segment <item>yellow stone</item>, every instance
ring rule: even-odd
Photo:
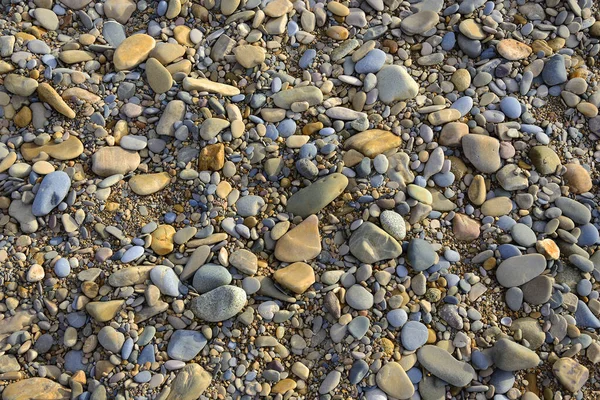
[[[373,158],[380,154],[392,149],[397,148],[401,145],[401,138],[392,133],[392,132],[379,129],[372,129],[356,134],[352,136],[344,142],[344,147],[347,149],[353,149],[358,151],[368,157]]]
[[[321,251],[321,240],[318,228],[318,217],[315,215],[311,215],[293,229],[289,231],[282,237],[278,240],[275,249],[275,256],[278,260],[286,262],[294,262],[310,260],[318,256]]]
[[[151,235],[152,239],[151,247],[153,251],[159,255],[164,255],[168,254],[172,252],[174,248],[173,241],[173,237],[176,231],[173,227],[169,225],[163,224],[158,227]]]
[[[42,146],[38,146],[33,143],[24,143],[21,147],[21,153],[26,161],[30,161],[38,156],[42,151],[51,157],[58,160],[70,160],[79,156],[83,151],[83,145],[77,137],[70,135],[68,139],[59,143],[50,142]]]
[[[168,172],[162,172],[158,173],[153,173],[141,175],[136,175],[132,177],[129,181],[129,185],[132,190],[137,194],[143,196],[152,194],[157,192],[167,187],[170,182],[171,177]]]
[[[309,265],[303,262],[297,262],[278,270],[273,274],[273,278],[283,287],[290,290],[295,293],[300,294],[304,293],[315,281],[315,276],[313,268]]]
[[[144,34],[136,34],[127,38],[119,45],[114,54],[113,61],[115,67],[117,71],[126,70],[130,70],[146,60],[148,56],[156,44],[155,40],[151,36]]]
[[[58,112],[71,119],[74,119],[76,115],[75,113],[58,94],[54,88],[48,84],[44,82],[45,83],[40,83],[37,89],[37,93],[40,99],[48,104]]]

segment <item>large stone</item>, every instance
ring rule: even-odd
[[[344,145],[344,149],[353,149],[358,151],[368,157],[373,158],[380,154],[384,153],[390,150],[398,148],[401,144],[401,138],[389,131],[378,129],[372,129],[358,133],[345,140]]]
[[[404,68],[398,65],[384,66],[377,74],[377,87],[379,91],[379,100],[387,104],[397,101],[406,100],[416,97],[419,91],[419,86]]]
[[[365,222],[354,232],[350,238],[349,243],[350,250],[353,255],[362,262],[371,264],[380,261],[395,258],[402,254],[402,247],[393,237],[373,223],[369,222]]]
[[[562,385],[568,390],[573,393],[578,392],[585,384],[589,378],[589,371],[587,368],[571,358],[563,357],[555,362],[552,368],[554,374]]]
[[[439,16],[436,12],[428,10],[424,10],[416,13],[407,17],[401,22],[400,26],[403,31],[409,35],[413,35],[422,34],[430,30],[435,27],[439,20]]]
[[[462,145],[465,157],[473,164],[478,171],[485,173],[492,173],[497,171],[501,165],[501,161],[499,152],[500,146],[500,142],[495,138],[488,136],[473,134],[468,134],[462,138]]]
[[[319,255],[321,251],[321,240],[318,225],[318,217],[315,215],[311,215],[279,239],[275,247],[275,257],[279,260],[285,262],[295,262],[311,260]]]
[[[265,60],[265,51],[262,47],[251,45],[241,45],[236,47],[233,51],[237,62],[245,68],[253,68],[262,64]]]
[[[289,199],[287,203],[287,211],[304,218],[312,214],[316,214],[329,204],[342,193],[348,184],[348,179],[342,174],[338,173],[334,173],[319,179],[310,185],[293,194]]]
[[[508,288],[522,285],[530,281],[541,274],[546,268],[546,261],[544,256],[540,254],[526,254],[528,255],[517,256],[506,259],[499,265],[496,271],[496,278],[501,285]]]
[[[146,265],[142,266],[134,266],[122,269],[111,274],[108,279],[108,283],[114,287],[120,287],[131,286],[144,283],[149,277],[150,271],[156,266],[152,265]]]
[[[215,93],[220,94],[226,96],[235,96],[240,94],[240,90],[233,86],[212,81],[208,79],[204,78],[194,78],[186,77],[183,81],[183,86],[184,90],[189,91],[195,90],[198,91],[205,91],[211,93]]]
[[[104,4],[104,11],[106,16],[115,20],[122,24],[126,24],[133,13],[136,9],[136,3],[131,0],[107,0]]]
[[[51,157],[58,160],[70,160],[76,158],[83,153],[84,148],[82,143],[76,136],[69,136],[68,139],[57,143],[51,142],[41,146],[38,146],[32,142],[23,144],[20,149],[24,159],[30,161],[39,156],[42,151]]]
[[[126,150],[120,147],[102,147],[92,155],[92,170],[97,176],[106,177],[118,174],[125,175],[134,170],[139,166],[141,160],[139,154],[136,152]]]
[[[129,185],[133,192],[139,195],[149,195],[157,192],[167,187],[170,182],[171,177],[168,172],[162,172],[158,173],[154,173],[133,176],[129,181]]]
[[[175,131],[174,124],[183,120],[186,110],[186,106],[184,102],[180,100],[171,100],[164,109],[159,121],[156,127],[156,132],[160,135],[173,136]]]
[[[58,383],[46,378],[41,378],[35,377],[18,381],[7,385],[2,393],[2,400],[65,400],[70,398],[71,391]]]
[[[400,364],[393,362],[388,362],[379,370],[376,376],[376,382],[378,387],[391,397],[398,399],[408,399],[412,397],[414,393],[414,387],[410,379]]]
[[[135,34],[124,40],[115,51],[113,58],[113,62],[117,71],[126,70],[130,70],[146,60],[148,56],[156,44],[155,40],[151,36],[144,34]]]
[[[524,369],[534,368],[539,364],[540,360],[539,356],[533,351],[524,346],[521,345],[508,339],[499,339],[494,345],[491,352],[492,358],[496,367],[504,371],[516,371]]]
[[[234,316],[240,312],[246,303],[246,292],[242,289],[238,287],[229,285],[225,285],[214,289],[195,298],[191,302],[191,309],[194,314],[202,320],[210,322],[217,322],[224,321]]]
[[[314,86],[304,86],[302,87],[285,90],[275,93],[272,97],[273,102],[278,107],[286,109],[290,109],[292,104],[298,102],[307,102],[311,106],[321,104],[323,100],[323,94],[320,89]]]
[[[38,82],[34,79],[27,77],[15,74],[8,74],[4,79],[3,84],[6,89],[10,92],[16,94],[20,96],[27,97],[34,93],[38,86]]]
[[[196,363],[192,363],[186,365],[177,375],[177,376],[170,385],[171,390],[166,400],[195,400],[199,398],[209,386],[212,380],[212,375]]]
[[[301,294],[310,288],[311,285],[315,283],[315,276],[313,268],[309,265],[303,262],[296,262],[278,270],[273,275],[273,279],[283,287],[297,294]]]
[[[169,71],[164,67],[162,63],[154,58],[149,58],[146,63],[146,76],[148,83],[154,92],[159,94],[167,92],[171,87],[173,83],[172,77]]]
[[[547,146],[535,146],[529,151],[529,156],[537,172],[543,175],[553,174],[561,164],[560,158],[559,157],[554,150]]]
[[[91,302],[86,305],[86,311],[98,322],[107,322],[113,319],[121,308],[124,303],[124,300],[111,300],[109,301],[103,301]]]
[[[48,214],[56,207],[60,204],[67,195],[71,186],[71,181],[67,173],[60,171],[55,171],[45,176],[40,185],[35,197],[32,207],[32,213],[36,216],[44,216]]]
[[[169,339],[169,343],[167,349],[167,353],[171,359],[185,361],[189,361],[195,358],[198,354],[205,346],[207,344],[207,340],[202,333],[197,331],[180,329],[174,332],[173,334]]]
[[[582,165],[570,163],[565,165],[566,171],[562,176],[566,184],[569,188],[571,192],[575,194],[579,194],[589,192],[592,188],[592,181],[589,173]]]
[[[417,357],[419,362],[425,369],[438,378],[443,380],[456,387],[466,387],[476,376],[474,369],[470,364],[457,360],[449,353],[445,350],[439,347],[431,345],[427,345],[418,350]]]
[[[528,57],[532,53],[532,49],[526,44],[520,41],[512,39],[502,39],[498,44],[496,48],[499,54],[506,59],[512,61],[520,60]]]

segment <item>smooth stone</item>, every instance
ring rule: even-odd
[[[468,134],[462,138],[462,145],[465,157],[473,164],[478,171],[485,173],[492,173],[497,171],[501,167],[501,162],[499,153],[500,143],[497,139],[488,136],[473,134]]]
[[[496,278],[501,285],[508,288],[522,285],[527,282],[540,275],[546,268],[546,261],[543,255],[539,254],[528,254],[526,255],[512,257],[503,261],[498,267],[496,271]]]
[[[563,357],[558,360],[553,364],[552,369],[553,373],[561,384],[568,390],[573,393],[577,393],[585,385],[589,378],[589,371],[587,368],[571,358]]]
[[[174,124],[177,122],[182,121],[185,115],[186,110],[186,106],[184,102],[180,100],[171,100],[164,109],[156,127],[156,132],[160,135],[170,136],[174,136],[175,132]]]
[[[304,218],[312,214],[316,214],[338,197],[344,190],[348,184],[347,177],[339,173],[335,173],[319,179],[310,185],[296,192],[288,199],[287,206],[287,211]]]
[[[547,86],[553,86],[561,84],[568,80],[567,72],[564,59],[562,55],[556,54],[549,59],[544,63],[544,67],[542,71],[542,77]]]
[[[532,162],[535,167],[536,171],[543,175],[553,174],[561,164],[560,159],[554,150],[549,147],[545,146],[536,146],[530,149],[529,156]]]
[[[139,195],[144,196],[153,194],[167,187],[170,182],[171,178],[170,174],[166,172],[162,172],[158,173],[139,175],[133,176],[129,181],[129,185],[133,192]]]
[[[195,78],[185,77],[182,83],[184,90],[189,91],[195,90],[200,91],[206,91],[210,93],[214,93],[221,94],[225,96],[236,96],[240,94],[240,90],[233,86],[212,81],[208,79],[204,78]]]
[[[32,213],[36,216],[44,216],[48,214],[62,202],[67,195],[71,186],[71,181],[68,175],[62,171],[55,171],[45,176],[40,185],[36,194],[32,207]]]
[[[584,205],[576,200],[569,198],[565,197],[561,197],[555,200],[555,205],[562,211],[564,215],[572,220],[577,224],[586,224],[590,222],[591,218],[591,213],[589,209]]]
[[[150,53],[156,44],[155,39],[148,35],[139,33],[131,36],[123,41],[114,52],[113,59],[114,66],[117,71],[130,70],[134,68],[147,59]]]
[[[309,106],[314,106],[322,103],[323,99],[323,94],[320,89],[314,86],[305,86],[302,87],[285,90],[276,93],[271,97],[274,103],[278,108],[290,109],[293,103],[304,102],[308,103]]]
[[[355,64],[355,71],[360,74],[377,73],[383,66],[386,60],[386,53],[379,49],[374,49],[369,51],[366,55]]]
[[[376,225],[370,222],[365,222],[353,233],[349,240],[348,244],[353,255],[362,262],[371,264],[383,260],[395,258],[402,254],[402,247],[394,238]]]
[[[97,176],[106,177],[118,174],[125,175],[134,170],[139,166],[141,160],[139,154],[136,152],[126,150],[119,147],[102,147],[92,155],[92,170]]]
[[[233,51],[237,62],[245,68],[253,68],[262,64],[265,60],[265,51],[262,47],[251,45],[240,45],[235,47]]]
[[[120,287],[131,286],[144,283],[149,277],[150,271],[156,266],[152,265],[145,265],[143,266],[135,266],[124,268],[113,273],[109,276],[108,281],[109,284],[114,287]]]
[[[296,262],[277,270],[273,275],[273,279],[283,287],[297,294],[302,294],[312,286],[315,282],[315,274],[313,268],[308,264],[301,262]]]
[[[570,191],[575,194],[579,194],[588,192],[593,188],[592,180],[588,171],[582,166],[578,164],[565,164],[566,172],[562,176],[567,186],[569,186]]]
[[[514,61],[521,60],[526,58],[532,53],[532,49],[526,44],[516,40],[512,39],[503,39],[497,44],[496,49],[501,56],[510,61]]]
[[[97,337],[100,344],[103,348],[116,354],[120,351],[124,343],[125,339],[124,335],[111,326],[104,326],[99,332]]]
[[[529,347],[533,350],[537,349],[542,346],[545,342],[546,336],[542,329],[541,325],[535,319],[527,317],[515,319],[510,327],[511,331],[521,330],[524,339],[529,342]]]
[[[515,119],[520,117],[521,113],[521,105],[519,101],[515,97],[507,96],[502,99],[500,103],[500,107],[502,111],[508,118]]]
[[[469,363],[458,361],[449,353],[445,350],[439,347],[431,345],[427,345],[418,350],[417,355],[419,363],[429,372],[438,378],[456,387],[466,387],[476,375],[474,370]]]
[[[402,30],[406,33],[410,35],[419,35],[424,33],[430,30],[436,26],[439,20],[439,16],[436,12],[428,10],[424,10],[416,13],[407,17],[402,20],[400,26]]]
[[[401,365],[395,362],[388,362],[377,372],[376,379],[377,386],[388,395],[397,399],[408,399],[412,397],[415,391],[412,383]]]
[[[406,223],[403,217],[399,214],[393,211],[389,210],[384,210],[380,215],[380,223],[382,228],[395,239],[398,241],[402,241],[406,236]]]
[[[384,66],[377,74],[377,87],[379,91],[379,95],[378,97],[383,103],[388,104],[398,101],[412,99],[417,96],[419,90],[419,86],[409,73],[402,67],[398,65]]]
[[[205,346],[207,344],[207,340],[201,332],[189,330],[176,330],[169,339],[169,343],[167,349],[167,353],[169,357],[176,360],[187,361],[194,359]]]
[[[401,138],[389,131],[378,129],[372,129],[358,133],[345,140],[344,145],[344,149],[353,149],[370,158],[374,158],[380,154],[384,153],[401,145]]]
[[[242,289],[238,287],[229,285],[225,285],[214,289],[193,299],[191,303],[191,309],[196,316],[201,319],[210,322],[217,322],[224,321],[234,316],[240,312],[246,303],[246,292]]]
[[[311,215],[287,233],[277,241],[275,248],[275,257],[279,260],[285,262],[297,262],[310,260],[317,257],[321,251],[321,240],[318,227],[319,221],[317,215]]]
[[[248,217],[257,215],[265,204],[264,198],[258,196],[250,195],[248,196],[240,197],[236,203],[237,213],[244,217]]]
[[[345,300],[348,305],[356,310],[366,310],[370,309],[373,305],[373,295],[362,286],[357,284],[355,284],[348,289],[346,293]]]
[[[60,400],[69,399],[71,396],[71,390],[62,386],[58,383],[46,378],[36,377],[32,377],[8,384],[2,392],[2,400]]]
[[[505,371],[515,371],[537,367],[541,358],[533,351],[519,344],[508,339],[499,339],[494,345],[491,351],[493,360],[496,367]]]
[[[434,265],[437,259],[436,253],[432,245],[424,239],[412,239],[409,243],[407,250],[406,258],[409,265],[416,271],[424,271]]]
[[[24,159],[30,161],[39,156],[42,151],[51,157],[58,160],[69,160],[74,159],[83,153],[84,148],[82,143],[76,136],[69,136],[68,139],[58,143],[50,142],[42,146],[38,146],[34,143],[24,143],[20,149]]]
[[[73,119],[75,118],[76,114],[66,103],[60,96],[53,87],[48,84],[44,82],[39,84],[37,88],[37,94],[40,99],[44,102],[49,104],[55,110],[68,118]]]
[[[150,279],[152,280],[153,284],[157,286],[162,294],[175,297],[179,296],[180,292],[179,288],[181,284],[178,277],[172,268],[163,265],[159,265],[150,270]]]
[[[146,75],[148,83],[154,92],[159,94],[167,92],[172,87],[173,83],[172,75],[163,65],[161,62],[154,58],[149,58],[146,62]]]
[[[110,301],[105,301],[91,302],[86,305],[86,311],[98,322],[107,322],[113,319],[121,308],[124,303],[124,300],[112,300]]]
[[[20,96],[27,97],[33,94],[36,90],[39,84],[36,80],[31,78],[15,74],[8,74],[4,79],[3,84],[6,89],[10,92]]]
[[[181,369],[174,380],[170,384],[170,392],[165,400],[195,400],[199,398],[210,385],[212,380],[212,375],[196,363],[190,363]]]
[[[405,350],[412,351],[416,350],[423,346],[427,342],[429,334],[428,330],[426,326],[420,322],[416,321],[408,321],[403,326],[401,332],[401,339],[402,345]]]
[[[194,288],[201,294],[208,292],[218,287],[228,285],[232,282],[232,277],[226,268],[220,265],[209,263],[199,268],[194,275],[193,282]]]
[[[528,304],[533,305],[540,305],[545,303],[551,298],[554,281],[551,277],[541,275],[524,284],[522,288],[524,295],[524,299]]]

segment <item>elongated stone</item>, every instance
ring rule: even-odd
[[[339,173],[334,173],[318,180],[306,187],[293,194],[289,199],[287,205],[287,210],[292,213],[300,216],[304,218],[312,214],[316,214],[329,204],[342,193],[348,184],[348,179],[343,175]]]

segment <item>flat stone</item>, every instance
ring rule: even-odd
[[[388,104],[398,101],[412,99],[416,97],[419,91],[419,86],[409,73],[402,67],[398,65],[384,66],[377,74],[377,87],[379,91],[379,100],[387,104]]]
[[[139,166],[141,160],[139,154],[136,152],[126,150],[119,147],[102,147],[92,155],[92,170],[97,176],[106,177],[118,174],[125,175],[134,170]]]
[[[59,55],[60,60],[67,64],[74,64],[89,61],[95,59],[95,54],[91,52],[80,50],[65,50],[67,51],[62,51]]]
[[[319,212],[339,196],[344,190],[348,184],[348,179],[343,175],[339,173],[334,173],[319,179],[310,185],[296,192],[288,199],[287,206],[287,211],[304,218],[308,216]]]
[[[136,9],[136,3],[131,0],[107,0],[104,4],[104,11],[106,16],[115,20],[122,24],[126,24],[133,13]]]
[[[76,114],[66,103],[54,89],[48,84],[44,82],[40,84],[37,88],[37,92],[39,99],[47,103],[58,112],[71,119],[75,118]]]
[[[164,224],[157,227],[157,229],[153,231],[151,236],[152,238],[151,247],[154,252],[159,255],[165,255],[170,253],[174,250],[174,246],[173,239],[176,232],[174,228],[168,224]]]
[[[184,90],[189,91],[195,90],[200,91],[205,91],[211,93],[215,93],[220,94],[226,96],[235,96],[240,94],[240,90],[233,86],[212,81],[208,79],[204,78],[193,78],[187,77],[182,81]]]
[[[44,216],[48,214],[62,202],[67,195],[71,186],[71,181],[68,175],[62,171],[55,171],[45,176],[40,185],[35,197],[32,207],[32,213],[36,216]]]
[[[236,58],[236,61],[245,68],[253,68],[262,64],[265,60],[265,52],[263,48],[258,46],[250,45],[241,45],[234,48],[233,52]]]
[[[323,94],[320,89],[314,86],[304,86],[302,87],[285,90],[276,93],[271,97],[274,103],[278,108],[290,109],[293,103],[302,102],[306,102],[310,106],[321,104],[323,100]]]
[[[253,275],[257,273],[258,267],[258,260],[256,255],[249,251],[245,249],[239,249],[232,253],[229,257],[229,263],[239,271],[247,275]]]
[[[427,342],[429,334],[428,330],[426,326],[420,322],[416,321],[409,321],[403,325],[400,336],[403,348],[408,351],[412,351],[416,350],[421,347]]]
[[[202,148],[200,151],[198,159],[198,171],[218,171],[222,169],[225,163],[225,146],[221,143],[217,143],[209,145]]]
[[[97,336],[98,341],[103,348],[113,353],[117,354],[121,349],[124,343],[125,338],[123,333],[118,331],[111,326],[104,326],[99,332]]]
[[[395,258],[402,254],[402,247],[393,237],[373,223],[369,222],[365,222],[353,233],[348,242],[351,253],[362,262],[367,263],[373,263],[383,260]]]
[[[6,89],[10,92],[16,94],[20,96],[27,97],[33,94],[36,90],[38,86],[38,82],[34,79],[27,77],[15,74],[8,74],[4,79],[3,84]]]
[[[175,131],[174,124],[183,120],[186,110],[186,106],[184,102],[180,100],[171,100],[164,109],[159,121],[156,127],[156,132],[160,135],[170,136],[174,136]]]
[[[279,260],[285,262],[297,262],[310,260],[317,257],[321,251],[321,239],[318,227],[318,217],[315,215],[311,215],[291,230],[286,233],[282,238],[277,241],[275,248],[275,257]]]
[[[561,164],[560,159],[554,150],[546,146],[535,146],[530,149],[529,156],[537,172],[543,175],[553,174]]]
[[[124,40],[115,51],[113,58],[114,65],[117,71],[126,70],[131,70],[147,59],[150,53],[156,44],[155,40],[151,36],[144,34],[135,34]]]
[[[533,351],[519,344],[508,339],[499,339],[494,345],[491,351],[493,360],[496,367],[504,371],[515,371],[537,367],[540,361],[539,356]]]
[[[541,275],[524,284],[522,288],[524,295],[524,299],[528,304],[533,305],[540,305],[544,304],[549,301],[552,294],[554,279],[548,276]]]
[[[439,347],[431,345],[427,345],[419,349],[417,353],[418,361],[425,369],[438,378],[456,387],[466,387],[476,375],[474,370],[469,363],[456,360],[452,355],[445,350]]]
[[[195,298],[191,302],[191,309],[194,314],[202,320],[210,322],[217,322],[224,321],[234,316],[240,312],[246,303],[246,292],[242,289],[238,287],[229,285],[225,285],[214,289]]]
[[[465,157],[473,164],[478,171],[485,173],[492,173],[497,171],[501,167],[501,162],[499,153],[500,143],[497,139],[488,136],[473,134],[468,134],[462,138],[462,145]]]
[[[91,302],[86,305],[86,311],[98,322],[107,322],[113,319],[121,308],[124,303],[124,300],[111,300],[109,301],[103,301]]]
[[[592,180],[588,171],[582,166],[578,164],[573,164],[565,164],[566,172],[562,176],[565,182],[569,187],[570,191],[575,194],[579,194],[589,192],[592,188]]]
[[[403,19],[400,25],[401,29],[407,34],[412,35],[422,34],[430,30],[436,26],[439,21],[439,17],[437,13],[433,11],[425,10],[409,16]]]
[[[348,289],[346,293],[345,300],[348,305],[356,310],[367,310],[372,308],[374,299],[372,294],[366,289],[362,285],[355,284]]]
[[[166,400],[196,400],[210,386],[213,376],[199,365],[191,362],[181,369],[174,380],[170,384],[171,389],[169,394],[166,398]]]
[[[527,317],[515,319],[510,327],[511,331],[521,330],[524,339],[529,343],[529,347],[533,350],[537,349],[542,346],[545,341],[546,336],[542,329],[541,325],[535,319]]]
[[[229,121],[223,119],[217,118],[207,118],[202,124],[200,128],[200,136],[205,140],[210,140],[214,138],[222,131],[230,126]]]
[[[591,218],[591,213],[589,209],[584,205],[573,199],[566,197],[561,197],[555,200],[555,205],[561,210],[564,215],[572,220],[577,224],[586,224],[590,222]]]
[[[70,398],[71,394],[71,390],[62,386],[58,383],[46,378],[33,377],[21,380],[7,385],[2,393],[2,400],[62,400]]]
[[[179,279],[173,269],[167,266],[158,265],[150,271],[150,279],[152,280],[153,284],[157,286],[162,294],[175,297],[179,296],[181,283]]]
[[[371,129],[354,135],[344,141],[344,149],[353,149],[358,151],[369,158],[374,158],[378,155],[386,152],[392,149],[398,148],[401,144],[401,138],[389,131],[378,129]]]
[[[546,269],[546,261],[543,255],[539,254],[528,254],[526,255],[512,257],[503,261],[498,267],[496,271],[496,277],[499,283],[505,287],[509,287],[520,286],[538,276]]]
[[[220,265],[209,263],[201,267],[195,272],[193,280],[193,286],[200,294],[208,292],[218,287],[228,285],[232,282],[232,277],[226,268]]]
[[[135,266],[124,268],[111,274],[108,279],[109,284],[114,287],[120,287],[131,286],[144,283],[149,277],[150,271],[156,266],[152,265],[146,265],[142,266]]]
[[[562,385],[568,390],[573,393],[577,393],[585,384],[589,378],[589,371],[587,368],[571,358],[563,357],[556,361],[553,365],[552,369],[553,373]]]
[[[415,271],[424,271],[434,265],[438,257],[432,245],[425,240],[416,238],[411,240],[408,245],[406,257],[407,261]]]
[[[59,27],[59,21],[58,17],[52,10],[43,8],[35,8],[33,11],[33,15],[39,24],[44,28],[51,31],[56,31]]]
[[[548,86],[552,86],[561,84],[567,81],[568,78],[564,59],[562,55],[558,54],[553,56],[545,62],[544,67],[542,71],[542,77],[544,81]]]
[[[380,223],[382,228],[395,239],[398,241],[402,241],[406,235],[406,224],[404,218],[399,214],[390,210],[386,210],[381,213],[380,218]]]
[[[169,71],[163,65],[161,62],[154,58],[149,58],[146,62],[146,75],[148,83],[154,92],[159,94],[167,92],[172,87],[173,81],[172,77]]]
[[[129,181],[129,185],[133,192],[139,195],[145,196],[148,195],[153,194],[167,187],[170,182],[171,178],[170,174],[166,172],[156,173],[139,175],[133,176]]]
[[[503,39],[497,44],[496,49],[501,56],[508,60],[513,61],[521,60],[527,58],[532,52],[532,48],[522,42],[512,39]]]
[[[377,372],[376,379],[377,386],[388,395],[397,399],[408,399],[412,397],[415,391],[411,381],[401,365],[395,362],[388,362]]]
[[[181,330],[181,329],[174,332],[169,339],[167,350],[167,353],[171,359],[185,361],[189,361],[195,358],[199,353],[207,344],[207,340],[201,332],[190,330]]]
[[[451,108],[433,112],[428,115],[428,120],[432,125],[437,126],[445,124],[449,122],[455,121],[461,118],[461,113],[458,109]]]
[[[295,262],[283,268],[278,269],[273,275],[274,280],[283,287],[297,294],[302,294],[312,286],[315,282],[315,276],[313,268],[309,265],[303,262]]]
[[[266,203],[262,197],[253,195],[240,197],[236,203],[236,208],[238,214],[244,217],[248,217],[257,215]]]

